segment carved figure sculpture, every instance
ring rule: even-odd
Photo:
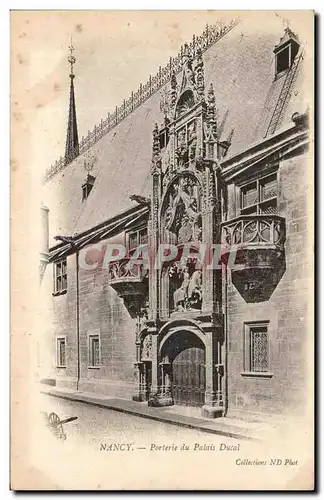
[[[198,188],[194,179],[190,176],[183,176],[172,187],[170,192],[168,204],[165,210],[164,225],[168,241],[174,243],[186,243],[192,241],[201,241],[201,217],[198,208]]]
[[[193,309],[201,309],[202,295],[201,289],[202,277],[201,270],[195,270],[191,277],[187,265],[183,272],[183,280],[180,287],[175,291],[173,296],[174,302],[174,306],[177,311],[183,311]]]
[[[149,334],[144,338],[142,350],[142,360],[144,360],[151,359],[151,355],[152,343],[151,335]]]
[[[192,275],[189,283],[188,290],[187,308],[189,309],[191,308],[198,309],[201,307],[202,297],[201,285],[202,283],[202,274],[201,270],[195,270]]]
[[[190,277],[188,268],[187,269],[187,266],[183,272],[183,280],[181,285],[180,288],[175,291],[173,297],[176,310],[180,311],[185,309],[185,301],[187,297],[188,289],[190,281]]]
[[[196,126],[195,122],[192,122],[188,128],[188,135],[189,155],[189,159],[192,160],[194,159],[196,155],[197,139]]]

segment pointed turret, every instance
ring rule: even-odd
[[[67,132],[65,152],[65,163],[66,165],[79,155],[79,146],[77,125],[76,112],[75,98],[74,87],[74,80],[75,76],[73,72],[73,66],[77,60],[73,54],[74,50],[75,50],[71,39],[71,44],[69,47],[70,53],[68,59],[70,66],[70,87],[69,110]]]
[[[216,109],[215,104],[215,96],[213,86],[211,82],[208,92],[207,101],[207,115],[206,119],[209,127],[210,134],[216,137],[217,131]]]
[[[170,96],[171,102],[171,106],[173,109],[176,103],[177,95],[177,82],[175,72],[173,71],[171,75],[171,87]]]
[[[196,89],[198,96],[199,100],[202,101],[204,100],[205,87],[204,78],[204,68],[201,49],[199,48],[198,47],[196,54],[195,75]]]
[[[156,122],[153,131],[153,151],[152,156],[153,162],[159,160],[160,156],[160,151],[159,132],[158,125]]]

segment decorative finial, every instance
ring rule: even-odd
[[[171,79],[170,86],[171,86],[170,93],[170,107],[173,108],[175,106],[177,98],[177,82],[175,72],[173,71],[171,75]]]
[[[183,62],[189,62],[191,58],[190,55],[191,57],[189,46],[186,42],[184,45],[182,56]]]
[[[282,20],[284,28],[285,28],[285,32],[286,30],[289,31],[290,25],[290,21],[288,19],[284,18]]]
[[[202,53],[200,48],[198,46],[196,53],[195,75],[196,85],[196,89],[199,96],[199,100],[202,101],[204,100],[205,87],[203,65]]]
[[[217,120],[216,113],[215,100],[215,96],[213,86],[211,83],[208,91],[207,102],[207,121],[209,130],[210,138],[214,137],[214,141],[216,139],[217,131]]]
[[[214,92],[213,85],[211,82],[208,92],[208,105],[210,106],[214,106],[215,104],[215,97]]]
[[[171,75],[171,89],[175,90],[177,87],[177,82],[175,72],[173,71]]]
[[[71,38],[71,44],[69,47],[69,51],[70,53],[68,57],[68,61],[70,64],[70,70],[71,68],[70,76],[73,77],[74,77],[73,70],[73,65],[75,64],[76,60],[75,55],[74,57],[73,53],[75,50],[75,48],[72,43],[72,36]]]
[[[161,91],[160,96],[161,96],[160,103],[160,111],[164,113],[164,116],[167,116],[169,109],[169,102],[167,90],[164,87]]]
[[[159,157],[160,153],[159,133],[158,125],[156,122],[153,131],[153,160],[154,158],[156,159]]]

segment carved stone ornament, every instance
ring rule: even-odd
[[[152,338],[151,334],[147,334],[143,341],[142,347],[141,360],[144,361],[150,361],[152,356]]]
[[[183,265],[179,262],[172,264],[169,270],[170,290],[171,296],[170,298],[172,302],[170,307],[175,311],[182,311],[197,310],[201,309],[202,301],[202,274],[201,270],[189,265]]]
[[[189,46],[185,43],[184,48],[182,61],[183,65],[183,78],[181,87],[181,91],[182,91],[187,87],[194,87],[195,81],[193,69],[193,61],[192,56],[190,52]]]
[[[202,101],[204,100],[204,92],[205,88],[204,77],[204,70],[203,65],[202,54],[200,49],[198,49],[197,52],[196,56],[195,73],[195,81],[196,85],[195,86],[199,100]]]
[[[176,180],[171,186],[166,196],[166,204],[164,214],[164,229],[167,236],[167,240],[171,243],[184,243],[201,241],[201,216],[199,206],[199,192],[197,180],[191,175],[183,175]]]

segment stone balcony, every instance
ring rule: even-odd
[[[125,258],[111,263],[109,265],[109,284],[124,301],[125,305],[133,318],[135,317],[145,301],[145,298],[148,292],[148,272],[143,265],[133,262],[129,259]]]
[[[229,259],[228,264],[231,268],[232,282],[243,297],[248,302],[260,302],[268,300],[275,289],[285,271],[285,241],[286,237],[285,224],[285,218],[280,216],[263,214],[264,215],[244,215],[222,223],[222,242],[224,246],[223,253],[236,252],[232,254],[232,259]]]

